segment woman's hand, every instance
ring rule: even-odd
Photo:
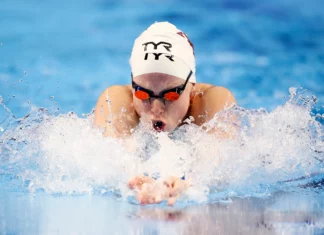
[[[150,177],[146,176],[137,176],[129,181],[128,186],[136,192],[136,197],[138,201],[142,204],[148,204],[159,203],[164,200],[167,200],[168,205],[173,205],[176,201],[182,194],[191,184],[186,180],[182,180],[180,177],[170,176],[164,179],[155,180]]]

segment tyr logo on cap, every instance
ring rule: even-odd
[[[164,44],[164,48],[168,51],[171,52],[170,48],[172,48],[172,44],[167,42],[164,42],[162,41],[156,44],[152,41],[151,42],[147,42],[142,44],[144,47],[144,51],[147,51],[147,47],[150,43],[151,44],[154,46],[154,50],[157,50],[158,46],[162,44]]]
[[[141,44],[144,46],[144,51],[148,51],[147,50],[148,45],[152,44],[154,48],[154,50],[158,50],[159,45],[163,45],[164,48],[169,52],[171,52],[172,45],[171,43],[160,41],[162,42],[155,43],[152,41]],[[153,54],[155,60],[159,60],[159,58],[162,54],[171,61],[175,61],[173,59],[173,55],[160,52],[162,50],[159,50],[159,51],[160,53],[145,53],[144,60],[147,60],[149,54]]]
[[[146,53],[144,59],[145,60],[149,59],[148,58],[148,55],[151,54],[153,54],[155,59],[155,60],[159,60],[159,57],[164,53]],[[164,54],[165,57],[169,59],[169,60],[174,62],[174,56],[169,54]]]

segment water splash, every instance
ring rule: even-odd
[[[199,201],[214,200],[222,200],[232,196],[244,197],[255,196],[263,197],[281,190],[302,190],[299,184],[307,185],[315,180],[319,182],[323,181],[324,167],[324,129],[322,124],[316,120],[319,115],[312,115],[311,110],[317,100],[312,97],[305,97],[304,91],[292,88],[290,100],[269,113],[265,109],[249,110],[236,106],[217,114],[207,125],[209,127],[225,127],[233,123],[237,132],[235,139],[222,139],[215,135],[206,134],[206,126],[197,127],[193,124],[183,125],[170,135],[163,133],[156,133],[140,125],[129,139],[123,140],[102,137],[100,131],[93,127],[92,114],[79,117],[74,113],[60,114],[40,108],[32,108],[29,114],[22,118],[16,118],[2,102],[1,105],[6,114],[1,120],[0,125],[3,129],[0,135],[0,184],[7,185],[7,190],[12,190],[13,180],[17,190],[27,190],[31,192],[44,191],[51,194],[112,194],[125,198],[131,193],[126,187],[128,179],[139,174],[146,174],[155,177],[164,177],[169,175],[184,176],[192,181],[193,185],[182,199]]]

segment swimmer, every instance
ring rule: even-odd
[[[185,124],[184,120],[189,119],[196,125],[201,126],[213,118],[217,112],[229,108],[236,102],[232,93],[226,88],[203,83],[196,83],[196,68],[194,47],[187,35],[172,24],[167,22],[158,22],[153,24],[135,40],[130,59],[131,75],[131,84],[123,86],[119,85],[108,87],[100,96],[95,107],[94,118],[94,124],[101,129],[105,136],[124,138],[130,135],[140,122],[147,122],[156,132],[171,132],[181,125]],[[152,203],[158,203],[166,199],[169,205],[173,205],[176,200],[191,183],[176,176],[171,176],[166,179],[155,180],[146,176],[137,176],[129,181],[129,187],[136,192],[138,201],[143,204]],[[215,128],[207,131],[214,133],[221,132],[225,135],[224,131]]]

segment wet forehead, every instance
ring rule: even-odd
[[[181,85],[185,82],[183,79],[169,75],[160,73],[149,73],[151,74],[146,74],[135,77],[134,80],[137,84],[153,91],[159,91],[175,87]]]

